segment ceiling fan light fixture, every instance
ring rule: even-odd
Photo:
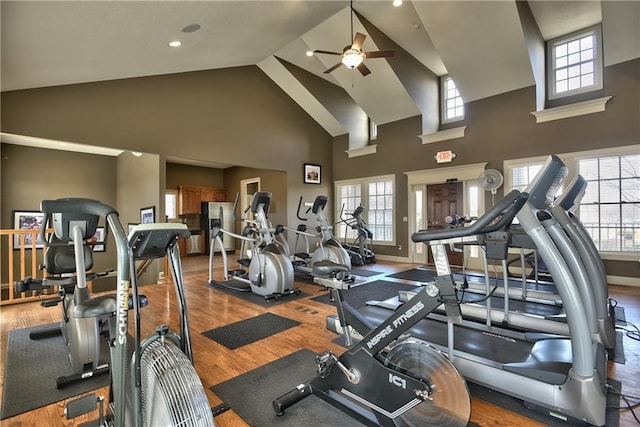
[[[365,56],[363,53],[352,49],[345,52],[341,61],[344,65],[351,69],[358,67],[363,61]]]

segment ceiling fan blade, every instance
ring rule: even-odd
[[[333,66],[325,71],[323,72],[326,73],[330,73],[342,65],[342,62],[339,62]]]
[[[343,54],[341,53],[336,52],[321,50],[315,50],[312,52],[317,53],[325,54],[336,55],[341,56]]]
[[[366,58],[374,58],[389,57],[393,57],[394,55],[394,51],[392,50],[385,50],[387,51],[382,51],[364,52]]]
[[[366,67],[366,66],[363,61],[361,64],[357,66],[358,71],[359,70],[363,77],[366,76],[372,72]]]
[[[351,48],[356,50],[361,51],[362,46],[366,37],[367,36],[359,32],[355,35]]]

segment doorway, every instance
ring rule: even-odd
[[[412,233],[432,227],[443,227],[444,219],[452,211],[458,215],[479,216],[484,210],[484,199],[481,195],[478,178],[481,172],[485,169],[486,163],[478,163],[467,165],[418,171],[406,172],[408,180],[409,205],[409,233],[410,249],[409,256],[412,263],[425,265],[429,263],[430,251],[426,245],[412,243],[410,237]],[[451,254],[451,264],[464,265],[469,268],[482,268],[482,262],[478,248],[474,246],[464,247],[464,253],[457,253]],[[444,186],[452,184],[455,188],[454,193],[445,195],[442,191]],[[449,197],[453,198],[453,206],[448,202]],[[447,206],[439,206],[444,202]],[[434,213],[427,212],[431,209]]]
[[[240,184],[241,192],[241,210],[238,214],[242,215],[251,205],[253,197],[255,193],[260,191],[261,185],[261,181],[260,177],[256,177],[243,180],[241,180],[241,186]],[[252,215],[249,211],[248,218],[253,219]]]

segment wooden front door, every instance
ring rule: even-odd
[[[463,215],[463,182],[452,182],[454,183],[436,184],[427,186],[427,229],[432,230],[446,229],[448,225],[444,219],[449,215]],[[449,245],[446,246],[450,265],[455,266],[463,266],[463,253],[451,250]],[[428,263],[433,265],[432,251],[428,251]]]

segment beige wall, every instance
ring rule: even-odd
[[[224,188],[224,175],[222,169],[218,169],[172,163],[166,163],[166,189],[177,189],[178,186],[183,185],[201,186],[221,189]]]
[[[1,173],[1,197],[0,227],[4,229],[14,228],[12,210],[30,210],[39,211],[41,200],[69,197],[79,197],[95,199],[111,206],[116,206],[116,159],[112,157],[44,149],[5,144],[0,144],[2,162]],[[110,234],[106,253],[94,253],[94,270],[101,271],[115,267],[116,261],[114,241]],[[2,263],[2,283],[6,283],[7,277],[6,256],[0,256]],[[6,243],[3,239],[3,246],[0,250],[1,253],[6,253]],[[39,265],[43,261],[40,257],[37,261]],[[38,251],[41,258],[42,252]]]

